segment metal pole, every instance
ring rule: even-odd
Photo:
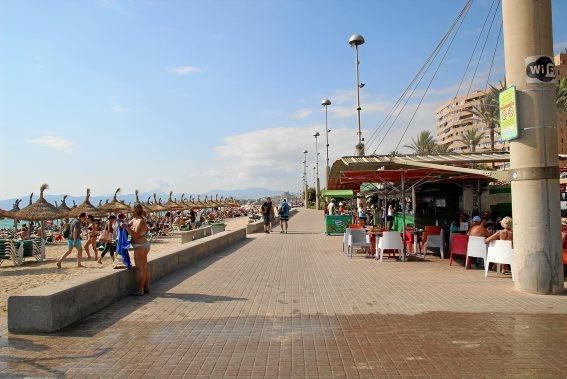
[[[358,133],[357,131],[358,139],[358,144],[361,145],[362,143],[361,120],[361,116],[360,111],[361,113],[360,98],[360,91],[359,68],[359,64],[360,64],[359,60],[358,45],[355,45],[356,57],[356,79],[357,101],[357,121]],[[362,151],[364,151],[363,148]]]
[[[303,160],[304,166],[304,205],[307,210],[308,206],[308,185],[307,166],[307,156],[308,152],[309,151],[305,150],[303,151],[304,155],[304,162]]]
[[[522,291],[539,294],[561,294],[564,288],[563,279],[560,212],[558,152],[556,123],[555,82],[527,83],[527,57],[550,56],[553,63],[553,50],[551,0],[502,0],[502,7],[505,59],[505,70],[508,87],[514,85],[518,91],[517,106],[520,133],[519,138],[510,142],[510,161],[512,177],[511,187],[512,193],[515,287]]]
[[[406,216],[406,212],[405,189],[405,171],[402,170],[401,175],[401,181],[402,203],[402,238],[403,244],[402,255],[400,259],[403,263],[406,259],[407,251],[407,247],[405,241],[405,236]]]
[[[330,171],[329,160],[329,131],[328,126],[327,109],[327,105],[325,105],[325,120],[326,140],[326,187],[324,188],[328,188]]]
[[[316,159],[316,209],[319,210],[320,208],[320,184],[318,167],[319,165],[318,141],[318,139],[319,133],[317,133],[313,136],[315,136]]]

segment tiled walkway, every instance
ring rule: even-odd
[[[466,270],[460,265],[448,267],[448,261],[433,257],[424,262],[381,262],[360,257],[349,259],[342,254],[340,237],[329,237],[320,233],[323,221],[312,211],[302,211],[290,221],[291,234],[258,235],[231,249],[174,274],[154,284],[152,294],[144,297],[125,299],[58,334],[48,336],[0,335],[0,375],[28,376],[159,377],[205,376],[220,377],[371,377],[389,375],[472,376],[565,376],[567,371],[567,296],[539,296],[520,293],[514,290],[510,278],[492,275],[486,279],[480,270]]]

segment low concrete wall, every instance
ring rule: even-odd
[[[264,227],[263,220],[259,220],[252,223],[247,224],[246,230],[247,234],[251,234],[260,233],[264,232]],[[280,221],[278,216],[277,214],[275,218],[272,222],[272,227],[278,226]],[[289,218],[290,216],[290,218],[298,212],[298,210],[294,208],[290,210]]]
[[[8,330],[13,333],[47,333],[59,330],[89,315],[134,292],[136,288],[135,270],[105,270],[97,273],[91,273],[67,280],[28,290],[21,294],[10,296],[8,300]],[[246,230],[243,228],[235,231],[227,231],[200,239],[178,249],[155,257],[150,256],[148,264],[152,281],[155,281],[180,268],[210,255],[214,254],[231,245],[246,238]]]
[[[188,231],[185,231],[181,232],[181,242],[182,244],[186,243],[202,238],[213,235],[212,234],[212,227],[208,226],[204,227]]]

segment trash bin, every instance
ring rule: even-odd
[[[211,225],[212,231],[213,235],[214,234],[225,231],[226,225],[227,224],[221,223],[214,223]]]

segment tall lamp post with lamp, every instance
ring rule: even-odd
[[[319,172],[318,168],[319,164],[318,140],[319,135],[321,134],[319,132],[315,132],[313,136],[315,137],[316,160],[316,209],[319,210],[320,208],[320,187]]]
[[[302,163],[304,164],[304,175],[303,173],[304,181],[304,205],[307,210],[308,206],[308,190],[307,171],[307,157],[308,151],[304,149],[303,153],[304,155],[304,159]]]
[[[325,110],[325,120],[326,142],[326,184],[325,188],[328,188],[329,182],[330,167],[329,164],[329,132],[331,131],[328,127],[328,116],[327,109],[328,111],[328,106],[331,105],[331,101],[328,99],[324,99],[321,104],[324,106]]]
[[[355,148],[356,155],[360,156],[364,156],[364,145],[362,136],[361,125],[361,118],[360,111],[361,113],[360,98],[360,89],[365,85],[360,83],[359,72],[359,66],[360,62],[359,59],[358,46],[364,44],[365,42],[364,38],[358,34],[353,34],[349,39],[349,45],[355,48],[356,56],[356,75],[357,111],[357,125],[358,129],[357,133],[358,137],[358,143]]]

